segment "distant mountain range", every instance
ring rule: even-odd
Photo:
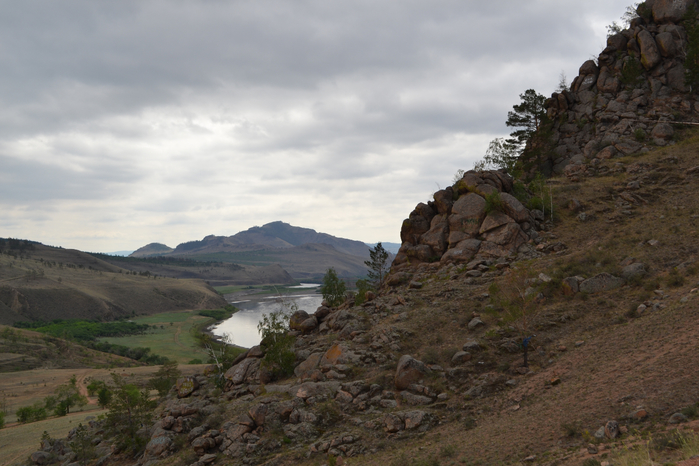
[[[367,268],[363,262],[369,258],[369,246],[363,242],[337,237],[307,228],[298,227],[279,221],[260,226],[256,226],[228,237],[211,235],[199,240],[182,243],[173,248],[160,243],[151,243],[133,252],[129,257],[184,257],[199,260],[230,262],[246,265],[263,266],[278,264],[282,267],[294,278],[300,280],[316,280],[322,278],[328,268],[333,267],[341,277],[360,277],[366,275]]]

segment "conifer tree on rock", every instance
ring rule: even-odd
[[[383,247],[380,241],[375,247],[370,249],[370,260],[364,262],[367,267],[369,267],[368,276],[370,282],[375,289],[378,289],[381,285],[389,269],[388,262],[388,252]]]

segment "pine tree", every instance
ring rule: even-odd
[[[320,292],[331,307],[338,306],[344,302],[346,288],[345,283],[338,277],[334,268],[329,268],[326,273],[323,279],[323,284],[320,288]]]
[[[539,94],[533,89],[528,89],[524,94],[520,94],[521,103],[513,106],[513,111],[508,112],[508,117],[506,123],[508,127],[522,128],[515,131],[510,134],[512,138],[508,142],[515,143],[521,146],[525,145],[540,128],[543,121],[546,115],[545,105],[546,99],[543,95]]]
[[[369,280],[374,288],[377,289],[381,286],[389,268],[388,261],[388,252],[383,247],[380,241],[374,248],[370,249],[370,260],[364,262],[367,267],[369,267],[368,276]]]

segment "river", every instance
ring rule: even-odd
[[[283,310],[290,314],[291,305],[296,304],[299,310],[304,310],[310,314],[314,313],[321,304],[322,296],[314,291],[321,285],[317,284],[301,284],[295,288],[311,291],[307,293],[254,297],[229,302],[240,309],[228,319],[216,325],[210,329],[211,333],[218,336],[228,335],[231,339],[231,343],[243,347],[248,348],[259,344],[261,340],[257,327],[263,316],[279,310]]]

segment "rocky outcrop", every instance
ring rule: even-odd
[[[582,64],[568,91],[553,93],[546,103],[547,113],[553,124],[550,142],[551,156],[543,170],[557,174],[564,174],[575,181],[603,170],[600,166],[605,159],[647,151],[646,144],[663,145],[672,144],[673,131],[670,121],[698,122],[699,99],[687,92],[684,79],[684,51],[688,50],[687,36],[682,20],[689,7],[696,4],[695,0],[656,0],[646,2],[639,7],[639,17],[632,21],[629,28],[609,37],[605,48],[595,61],[589,60]]]
[[[388,280],[389,285],[397,285],[403,282],[400,277],[401,266],[440,261],[444,263],[467,263],[477,258],[499,258],[516,254],[521,246],[537,235],[536,231],[541,228],[538,218],[542,219],[543,215],[530,212],[513,194],[514,180],[502,171],[469,171],[453,186],[435,193],[433,201],[418,204],[402,224],[401,233],[402,245],[393,262],[393,274]]]

